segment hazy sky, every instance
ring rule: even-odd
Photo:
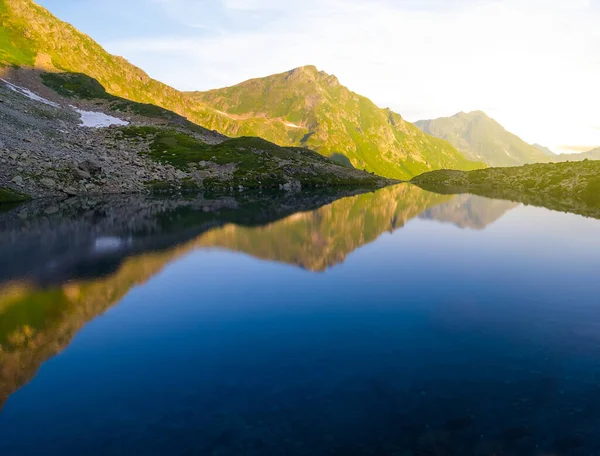
[[[196,0],[37,0],[55,14],[90,35],[113,53],[122,55],[154,77],[182,90],[202,90],[224,86],[309,64],[336,76],[352,90],[368,97],[382,107],[390,107],[411,121],[450,115],[460,111],[483,110],[526,141],[542,143],[559,152],[589,149],[600,144],[600,0]]]

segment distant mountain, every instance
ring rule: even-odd
[[[203,92],[194,92],[187,95],[188,102],[194,105],[212,107],[213,115],[202,118],[202,125],[230,136],[249,135],[259,136],[280,145],[308,147],[324,155],[335,157],[356,167],[386,177],[403,179],[430,170],[442,168],[473,169],[479,166],[469,161],[450,144],[425,134],[398,114],[388,109],[381,109],[368,99],[352,92],[341,84],[335,76],[319,71],[313,66],[305,66],[283,73],[257,79],[253,79],[231,87]]]
[[[527,143],[515,135],[507,131],[497,122],[480,111],[467,113],[462,112],[450,117],[419,121],[414,124],[426,133],[448,141],[465,154],[467,158],[477,161],[482,161],[491,166],[518,166],[524,164],[549,161],[548,151]]]
[[[533,146],[534,147],[541,152],[545,154],[549,157],[552,158],[554,158],[558,155],[548,148],[539,144],[535,143]]]
[[[591,160],[600,160],[600,147],[586,152],[581,153],[567,154],[561,154],[555,157],[554,161],[561,162],[571,161],[574,162],[586,160],[586,159]]]

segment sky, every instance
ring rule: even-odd
[[[359,94],[367,96],[381,107],[389,107],[411,121],[452,115],[461,111],[482,110],[528,142],[542,144],[557,152],[581,152],[600,145],[600,0],[200,0],[36,0],[56,15],[91,36],[112,53],[123,56],[155,78],[182,90],[204,90],[233,85],[248,79],[286,71],[309,63],[338,77],[340,82]]]

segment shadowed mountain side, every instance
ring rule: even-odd
[[[220,247],[235,251],[244,252],[254,257],[295,265],[313,271],[325,271],[327,268],[344,262],[349,254],[364,245],[374,241],[385,232],[391,232],[404,226],[407,221],[417,216],[428,208],[448,201],[452,197],[423,191],[417,187],[405,184],[385,188],[375,192],[342,199],[314,211],[297,213],[279,221],[264,226],[252,227],[228,225],[221,229],[208,232],[199,239],[200,244],[207,247]]]
[[[444,222],[451,223],[460,228],[469,228],[477,230],[482,230],[493,223],[498,220],[511,210],[517,207],[520,204],[510,201],[498,200],[471,195],[462,194],[455,197],[448,202],[427,210],[420,215],[419,218]]]

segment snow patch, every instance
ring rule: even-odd
[[[94,128],[101,128],[108,127],[112,125],[129,125],[129,122],[100,112],[87,111],[81,110],[73,106],[70,107],[81,115],[81,126],[85,127]]]
[[[302,127],[300,126],[292,123],[286,122],[283,124],[288,127],[300,129],[304,127]]]
[[[7,81],[1,78],[0,77],[0,81],[4,82],[9,88],[15,92],[25,96],[30,99],[56,108],[60,108],[60,105],[56,103],[39,96],[28,89],[18,86]]]

